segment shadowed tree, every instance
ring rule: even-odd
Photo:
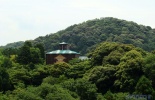
[[[146,95],[151,95],[154,91],[152,86],[152,82],[147,78],[144,76],[142,76],[137,83],[137,84],[135,88],[136,93]]]

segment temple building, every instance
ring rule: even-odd
[[[59,44],[59,50],[57,50],[46,53],[46,64],[52,64],[62,62],[70,62],[68,61],[74,58],[78,58],[80,55],[81,54],[74,51],[69,50],[68,44],[64,42],[60,43]]]

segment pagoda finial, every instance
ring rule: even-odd
[[[60,43],[59,42],[60,48],[60,50],[68,50],[68,43],[64,42]]]

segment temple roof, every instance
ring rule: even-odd
[[[75,51],[67,50],[66,50],[54,50],[56,51],[52,51],[45,54],[81,54],[76,52]]]
[[[63,43],[58,43],[61,44],[69,44],[65,42],[61,42]]]

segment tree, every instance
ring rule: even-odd
[[[21,63],[22,64],[29,64],[31,61],[31,53],[30,49],[32,46],[33,45],[29,42],[25,42],[24,44],[25,45],[21,47],[19,53],[17,57],[17,62]]]
[[[42,83],[47,83],[52,85],[61,83],[65,81],[66,80],[68,79],[64,76],[60,76],[59,78],[51,77],[53,76],[49,76],[45,78],[44,78]]]
[[[90,48],[91,47],[102,42],[103,41],[117,42],[119,43],[132,44],[135,46],[137,46],[143,48],[144,50],[151,51],[155,49],[155,42],[154,44],[155,37],[155,33],[154,29],[153,29],[148,26],[138,25],[137,23],[130,21],[123,20],[115,18],[110,17],[106,17],[106,18],[95,19],[84,22],[77,25],[76,24],[68,27],[66,29],[59,31],[55,34],[50,34],[45,36],[41,36],[37,38],[33,41],[32,40],[33,44],[42,43],[45,47],[45,51],[49,51],[57,49],[57,45],[60,41],[64,41],[72,44],[72,49],[81,53],[82,54],[86,54],[87,52]],[[6,46],[7,47],[17,47],[22,46],[20,45],[24,43],[15,43],[11,44]]]
[[[31,61],[29,62],[32,62],[34,64],[38,64],[43,62],[43,59],[41,57],[40,50],[37,48],[31,47],[30,49],[30,53]]]
[[[44,78],[48,77],[49,75],[50,77],[50,71],[51,67],[50,69],[51,66],[39,65],[35,65],[35,68],[29,72],[31,76],[32,84],[37,86],[41,84]]]
[[[5,57],[4,58],[2,62],[1,66],[5,68],[9,68],[12,67],[12,63],[9,58]]]
[[[19,53],[17,57],[17,62],[21,64],[26,64],[24,65],[32,63],[34,64],[43,63],[43,59],[41,57],[41,53],[39,48],[36,48],[32,46],[31,42],[27,41],[23,44],[25,45],[21,47],[19,51]]]
[[[81,100],[95,100],[96,98],[97,89],[95,85],[96,84],[90,84],[92,83],[84,79],[78,79],[80,80],[76,80],[75,86],[75,90],[78,95],[79,95]]]
[[[120,60],[123,55],[124,54],[129,51],[135,48],[134,46],[130,45],[121,44],[112,42],[105,42],[98,44],[98,46],[93,51],[89,53],[89,57],[91,58],[91,62],[93,66],[98,65],[104,65],[108,64],[117,65],[120,63]]]
[[[96,66],[89,71],[90,72],[85,75],[88,77],[89,81],[92,81],[90,82],[95,83],[98,89],[98,92],[103,94],[107,92],[109,90],[113,90],[113,86],[114,82],[116,79],[115,75],[114,75],[116,72],[116,67],[111,65],[108,66],[108,65],[104,67],[102,66]]]
[[[137,84],[135,88],[136,93],[146,95],[151,95],[154,91],[152,86],[152,82],[147,78],[145,76],[141,76],[141,77],[137,83]]]
[[[66,70],[65,74],[68,78],[72,78],[77,79],[78,78],[82,78],[86,71],[90,69],[91,68],[90,61],[89,60],[81,61],[79,59],[75,59],[71,61],[70,64],[72,64],[71,67]]]
[[[63,88],[65,88],[69,90],[78,94],[80,98],[80,100],[96,100],[97,96],[96,92],[97,94],[97,89],[95,85],[96,84],[93,84],[89,81],[85,79],[79,79],[75,80],[71,79],[69,80],[68,80],[64,82],[61,84]]]
[[[135,50],[132,50],[128,52],[121,58],[121,61],[117,68],[117,72],[115,74],[117,79],[114,84],[115,86],[116,87],[117,87],[124,92],[127,91],[125,92],[129,91],[127,92],[133,92],[134,90],[135,84],[136,86],[137,81],[143,73],[142,69],[143,65],[143,59],[141,53]]]
[[[38,87],[37,91],[39,91],[39,93],[38,93],[40,97],[44,98],[42,99],[51,100],[77,100],[73,97],[72,96],[67,89],[62,88],[60,85],[52,85],[45,83],[43,84],[42,85]]]
[[[26,85],[31,84],[31,78],[30,74],[26,68],[22,66],[18,65],[20,66],[17,66],[15,69],[15,67],[9,70],[8,70],[10,78],[10,79],[12,83],[15,87],[18,87],[18,83],[24,83]]]
[[[144,59],[144,65],[143,69],[145,76],[146,76],[151,80],[152,80],[153,87],[155,88],[155,73],[154,75],[155,71],[155,61],[154,63],[155,59],[155,54],[148,54]]]
[[[64,62],[60,63],[55,63],[53,66],[52,64],[49,70],[50,75],[54,77],[59,77],[61,75],[65,74],[68,68],[69,70],[70,66],[70,65]]]
[[[2,54],[8,57],[10,57],[12,55],[16,55],[18,53],[18,49],[16,48],[6,48],[2,50]]]
[[[27,91],[21,90],[21,92],[20,90],[16,96],[17,100],[44,100],[41,98],[37,95],[29,91]]]
[[[36,44],[34,47],[39,49],[40,51],[41,58],[45,59],[45,51],[43,45],[44,44]]]
[[[115,100],[114,95],[111,91],[107,91],[107,92],[108,93],[104,94],[104,98],[107,100]]]
[[[8,90],[13,88],[9,79],[9,75],[6,70],[5,68],[1,67],[0,68],[0,91],[3,91],[4,92]]]

